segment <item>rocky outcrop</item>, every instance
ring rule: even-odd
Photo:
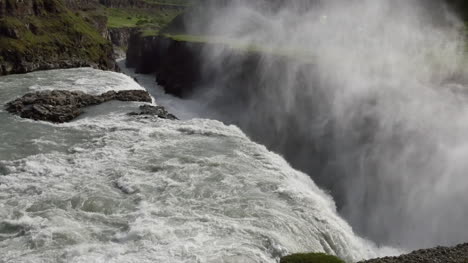
[[[99,7],[100,3],[99,4],[99,0],[63,0],[65,5],[70,9],[75,10],[90,11],[94,10]]]
[[[143,105],[141,106],[140,107],[140,112],[133,112],[129,113],[129,115],[134,116],[147,115],[152,116],[156,116],[163,119],[175,120],[179,119],[174,115],[170,113],[162,106]]]
[[[4,0],[0,0],[0,18],[7,16],[22,17],[35,15],[34,16],[44,15],[52,13],[59,13],[60,9],[58,5],[57,0],[32,0],[24,1]]]
[[[19,115],[23,118],[46,121],[56,123],[61,123],[70,121],[79,116],[82,112],[83,107],[100,104],[111,100],[130,101],[151,102],[152,98],[146,91],[142,90],[109,91],[100,95],[92,95],[77,91],[53,90],[31,93],[26,94],[22,97],[8,103],[5,108],[8,112]]]
[[[468,243],[452,247],[439,247],[428,249],[424,249],[415,251],[408,254],[396,257],[388,257],[368,260],[366,261],[362,261],[359,263],[440,263],[468,263]]]
[[[77,13],[70,11],[61,0],[34,0],[24,1],[0,0],[0,75],[29,72],[39,70],[88,66],[101,69],[112,70],[117,69],[113,56],[113,49],[111,44],[106,38],[106,20],[100,19],[91,19],[82,17]],[[88,3],[93,5],[93,1],[81,0],[82,4]]]
[[[387,257],[367,260],[358,262],[359,263],[468,263],[468,243],[465,244],[461,244],[454,247],[438,247],[427,249],[418,250],[404,255],[393,257]],[[320,253],[309,253],[307,254],[295,254],[281,258],[280,263],[313,263],[317,262],[330,263],[338,263],[345,262],[336,257]]]

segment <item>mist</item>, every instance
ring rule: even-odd
[[[185,19],[189,33],[222,37],[227,45],[216,45],[205,47],[203,56],[206,80],[192,97],[209,105],[215,117],[237,125],[253,138],[286,157],[293,166],[308,173],[318,184],[332,194],[342,215],[359,234],[381,245],[390,245],[408,249],[468,242],[468,81],[462,77],[465,73],[463,27],[459,20],[445,4],[435,1],[379,0],[328,1],[209,1]],[[239,51],[239,46],[250,51]],[[249,62],[256,57],[256,63]]]

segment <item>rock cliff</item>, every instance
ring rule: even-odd
[[[396,257],[389,257],[367,260],[358,263],[430,263],[434,262],[453,263],[464,263],[468,262],[468,243],[466,244],[462,244],[452,247],[439,247],[414,251],[408,254],[403,255]]]
[[[182,41],[163,36],[142,36],[140,33],[136,32],[130,36],[126,63],[128,67],[136,68],[136,72],[146,74],[155,74],[158,84],[162,85],[166,92],[181,97],[188,97],[198,89],[202,88],[206,85],[216,82],[233,94],[230,95],[240,96],[245,100],[248,100],[247,92],[255,92],[255,87],[262,85],[261,80],[257,78],[252,73],[258,68],[263,55],[259,52],[249,50],[233,48],[224,44],[196,42]],[[204,54],[204,49],[229,49],[232,55],[227,60],[223,60],[221,66],[217,63],[208,63]],[[288,58],[283,56],[273,56],[279,68],[283,68],[287,64]],[[220,76],[224,76],[223,83],[219,83]],[[225,73],[229,70],[229,74]]]
[[[122,27],[124,28],[108,28],[109,38],[111,41],[115,46],[124,50],[126,50],[128,46],[130,37],[134,32],[138,31],[138,28],[126,27]]]
[[[63,1],[66,6],[67,7],[73,10],[79,10],[86,11],[95,10],[100,5],[99,0],[63,0]]]
[[[154,37],[143,37],[137,31],[129,38],[129,47],[127,53],[127,66],[135,68],[137,72],[147,74],[154,73],[157,77],[159,84],[163,85],[167,92],[179,96],[184,96],[189,94],[195,86],[197,86],[201,80],[200,63],[200,59],[202,44],[181,42],[160,36]]]
[[[112,70],[116,68],[113,58],[112,44],[105,37],[105,22],[82,17],[79,13],[73,12],[65,6],[65,2],[58,0],[31,0],[27,1],[5,0],[0,0],[0,75],[29,72],[37,70],[89,66],[103,69]],[[93,1],[82,0],[82,4],[93,4]],[[101,33],[95,28],[102,28]],[[66,1],[70,6],[72,1]]]

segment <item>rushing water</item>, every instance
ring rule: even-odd
[[[193,97],[213,106],[212,112],[218,112],[222,121],[235,124],[254,140],[281,154],[296,168],[309,174],[319,186],[329,189],[338,205],[338,210],[358,233],[378,243],[412,249],[468,242],[468,106],[468,74],[465,24],[441,1],[413,0],[314,0],[268,1],[232,0],[228,1],[208,1],[211,5],[188,17],[187,26],[191,34],[202,33],[230,40],[234,48],[259,49],[258,59],[245,52],[240,52],[226,46],[209,46],[202,51],[201,69],[203,78]]]
[[[292,252],[321,251],[338,255],[350,261],[375,256],[377,251],[370,243],[356,236],[348,224],[337,215],[333,200],[315,185],[308,176],[291,168],[282,158],[250,140],[236,126],[227,126],[215,120],[195,119],[183,121],[169,121],[151,117],[136,117],[125,114],[138,108],[139,103],[111,102],[87,109],[85,114],[71,123],[58,125],[22,119],[0,109],[0,262],[275,262],[279,256]],[[122,74],[89,69],[72,69],[40,72],[0,78],[0,105],[29,91],[49,89],[81,90],[92,93],[100,93],[110,89],[142,89],[131,78]]]

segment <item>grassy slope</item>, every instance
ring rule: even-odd
[[[158,35],[160,30],[172,21],[176,17],[183,12],[185,8],[191,5],[196,0],[143,0],[149,3],[155,4],[155,8],[146,9],[138,8],[107,8],[104,13],[108,19],[108,26],[111,28],[122,28],[126,27],[135,28],[140,28],[144,36],[153,36]]]
[[[81,19],[68,12],[57,15],[45,17],[32,17],[23,18],[7,17],[0,20],[0,24],[5,27],[12,28],[17,31],[19,35],[18,39],[4,37],[0,38],[0,46],[5,49],[14,49],[25,54],[40,50],[46,53],[56,51],[57,46],[53,45],[58,42],[62,43],[64,47],[69,46],[74,46],[77,40],[85,47],[91,48],[88,50],[81,50],[86,54],[95,59],[99,58],[100,54],[99,45],[103,45],[107,43],[105,39],[101,37],[97,31]],[[34,34],[30,29],[32,24],[36,28]]]
[[[159,29],[166,25],[182,11],[177,9],[170,9],[154,10],[125,8],[107,8],[105,13],[108,18],[108,26],[111,28],[134,27],[150,28]]]
[[[284,257],[281,259],[280,263],[344,263],[344,261],[334,256],[329,255],[321,253],[310,253],[306,254],[296,254]]]
[[[71,57],[98,64],[107,59],[110,53],[108,43],[95,29],[92,25],[79,16],[65,8],[62,3],[56,0],[50,0],[56,5],[58,12],[50,13],[46,13],[36,16],[27,16],[23,17],[7,16],[0,18],[0,27],[4,29],[8,29],[15,32],[16,36],[0,36],[0,61],[7,61],[12,59],[12,57],[21,58],[27,61],[35,61],[42,60],[47,61],[52,58],[67,57]]]
[[[193,0],[144,0],[144,1],[149,3],[166,5],[181,6],[186,6],[190,5]]]

